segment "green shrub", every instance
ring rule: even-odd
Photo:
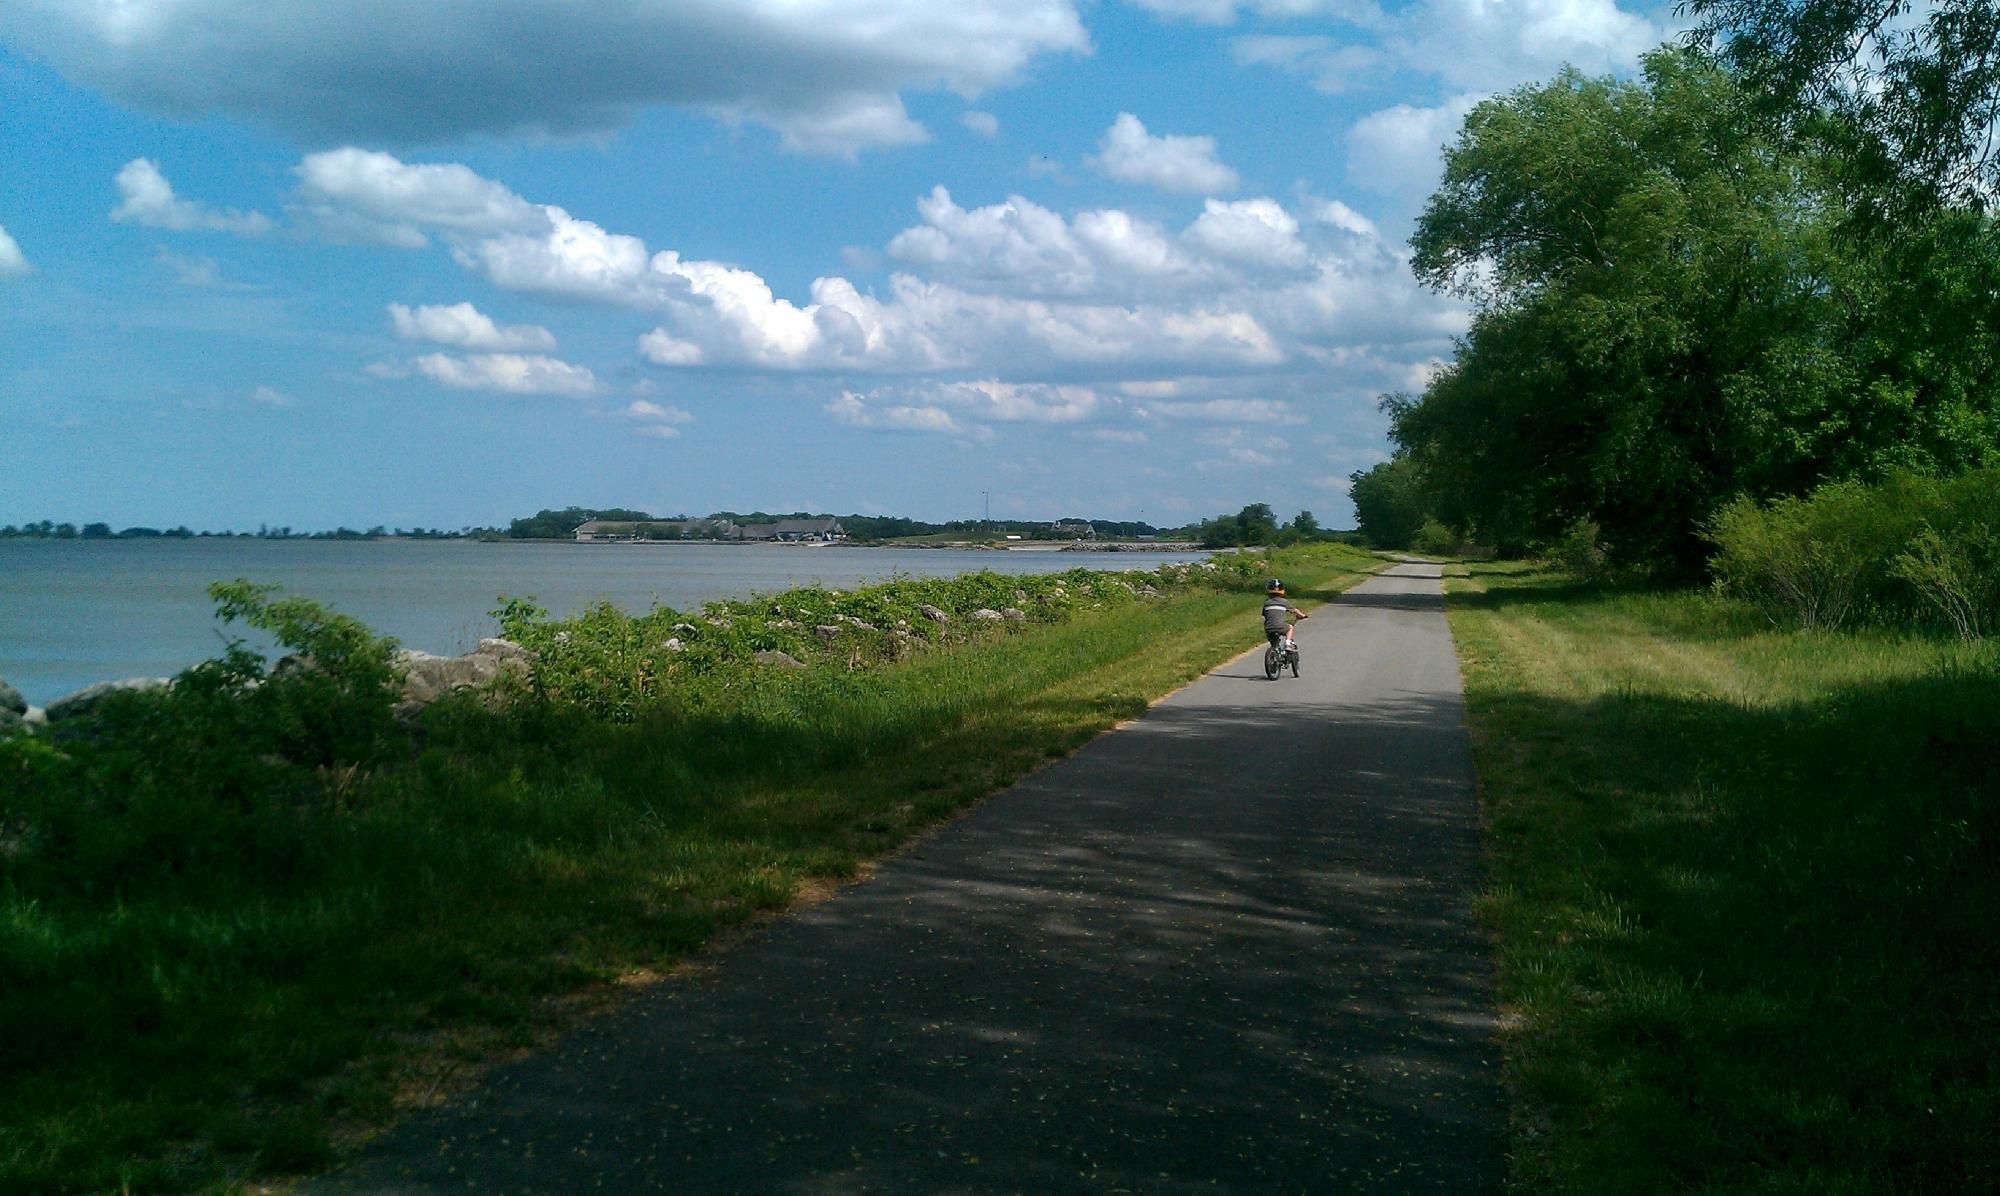
[[[1428,555],[1446,555],[1454,553],[1460,545],[1460,537],[1449,528],[1434,518],[1428,518],[1417,530],[1410,542],[1411,550]]]
[[[1963,475],[1940,485],[1934,512],[1905,549],[1890,562],[1889,574],[1908,584],[1918,602],[1943,620],[1962,639],[1973,640],[2000,629],[2000,470]]]
[[[1599,524],[1589,520],[1579,520],[1571,525],[1550,548],[1550,557],[1566,572],[1585,581],[1599,581],[1607,574],[1608,556],[1601,543]]]
[[[650,705],[694,687],[719,692],[757,683],[757,653],[779,651],[805,664],[846,669],[865,668],[980,635],[999,634],[1018,623],[1057,623],[1081,611],[1108,608],[1191,587],[1238,589],[1258,583],[1272,569],[1263,553],[1231,553],[1208,562],[1165,565],[1147,572],[1115,573],[1078,569],[1047,575],[1007,575],[986,571],[946,578],[903,578],[850,591],[809,586],[748,599],[711,602],[691,613],[662,607],[634,616],[602,603],[570,619],[552,620],[528,599],[506,599],[494,613],[504,635],[537,653],[532,684],[542,699],[613,721],[629,722]],[[971,620],[973,611],[1018,609],[1026,620],[996,623]],[[943,622],[926,615],[925,607],[944,613]]]
[[[1892,624],[1941,623],[1970,638],[1991,629],[2000,592],[2000,469],[1943,479],[1902,474],[1876,486],[1846,481],[1824,486],[1805,497],[1781,499],[1764,507],[1746,498],[1729,503],[1711,520],[1704,533],[1718,549],[1710,564],[1719,589],[1807,629],[1831,629],[1853,620]]]

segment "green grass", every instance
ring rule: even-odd
[[[503,719],[469,705],[434,709],[419,754],[352,782],[338,805],[267,803],[201,809],[230,848],[201,853],[202,834],[169,866],[105,875],[82,848],[23,853],[20,824],[0,826],[0,1191],[199,1190],[317,1169],[395,1115],[459,1091],[496,1059],[548,1042],[562,1027],[756,918],[865,872],[867,864],[1045,761],[1062,755],[1260,638],[1255,595],[1196,589],[1046,623],[991,628],[968,641],[881,667],[736,670],[727,683],[692,687],[620,724],[531,704]],[[1282,565],[1312,593],[1343,589],[1379,563],[1346,549],[1294,555]],[[81,846],[118,833],[171,835],[147,822],[190,816],[181,805],[133,804],[128,828],[89,828]]]
[[[1894,633],[1814,634],[1777,630],[1747,608],[1695,593],[1600,590],[1519,565],[1474,565],[1451,588],[1451,621],[1465,673],[1472,730],[1490,826],[1490,884],[1483,910],[1496,932],[1514,1114],[1513,1184],[1524,1191],[1958,1192],[2000,1190],[2000,679],[2000,648]]]

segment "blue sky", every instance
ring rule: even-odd
[[[357,0],[308,8],[237,0],[8,0],[0,30],[0,523],[44,518],[205,527],[490,524],[549,505],[620,505],[671,513],[760,507],[970,517],[988,492],[995,516],[1143,518],[1165,526],[1258,501],[1347,524],[1346,476],[1387,453],[1378,394],[1419,387],[1467,315],[1410,279],[1405,241],[1459,120],[1477,99],[1576,66],[1623,73],[1669,33],[1667,7],[1630,0],[953,0],[644,0],[592,6],[557,0]]]

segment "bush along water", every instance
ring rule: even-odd
[[[1717,550],[1711,565],[1720,591],[1747,599],[1777,617],[1809,629],[1833,629],[1849,623],[1932,624],[1970,641],[2000,631],[2000,468],[1942,478],[1900,474],[1874,486],[1850,481],[1825,486],[1806,496],[1760,505],[1744,498],[1723,507],[1705,531]]]
[[[948,578],[903,579],[847,591],[812,586],[744,600],[716,601],[688,613],[662,607],[634,616],[602,603],[572,619],[552,620],[529,600],[507,599],[495,613],[505,637],[536,653],[532,687],[548,704],[622,722],[663,697],[692,689],[725,690],[745,684],[751,669],[805,666],[861,669],[999,632],[1013,626],[1062,622],[1078,612],[1108,609],[1191,588],[1241,588],[1271,569],[1260,554],[1229,554],[1212,561],[1166,565],[1150,571],[1114,574],[1078,569],[1058,574],[1023,576],[982,572]]]

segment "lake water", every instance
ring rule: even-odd
[[[223,641],[205,590],[210,582],[247,576],[324,602],[415,649],[451,654],[467,651],[496,629],[489,614],[501,594],[530,596],[557,615],[569,615],[600,599],[637,613],[659,604],[685,609],[713,600],[815,583],[844,588],[901,575],[945,576],[985,569],[1003,573],[1045,573],[1075,568],[1144,569],[1205,554],[885,549],[767,545],[595,545],[437,541],[320,542],[213,539],[209,540],[83,541],[0,540],[0,675],[38,705],[94,682],[123,677],[166,676],[219,653]]]

